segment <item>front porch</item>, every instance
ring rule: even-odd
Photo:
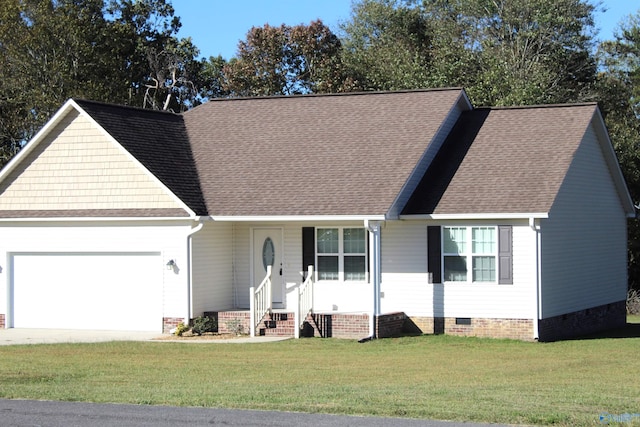
[[[297,337],[306,335],[323,336],[368,337],[374,334],[372,314],[376,312],[373,304],[377,269],[374,261],[380,259],[375,250],[378,246],[370,242],[374,234],[367,228],[368,222],[361,220],[331,222],[321,227],[302,221],[277,223],[214,220],[205,222],[202,228],[192,236],[186,311],[183,321],[192,319],[207,313],[216,313],[221,331],[238,331],[252,336],[276,334]],[[351,331],[338,326],[342,323],[359,325]],[[359,316],[357,322],[350,318],[343,320],[335,315]],[[326,240],[329,250],[322,246],[322,239]]]

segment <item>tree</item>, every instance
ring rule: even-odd
[[[205,62],[196,60],[197,50],[189,40],[176,40],[175,35],[181,24],[167,0],[54,0],[53,0],[4,0],[0,11],[0,65],[4,72],[0,84],[0,166],[4,165],[66,99],[73,97],[140,106],[147,100],[152,107],[169,107],[180,110],[198,102],[199,93],[193,89],[199,81],[196,77]],[[155,91],[148,91],[150,85],[154,85]]]
[[[237,56],[223,66],[221,88],[231,96],[263,96],[346,91],[355,87],[355,82],[344,74],[340,58],[341,43],[337,36],[330,31],[320,20],[305,25],[273,27],[267,24],[263,27],[253,27],[247,34],[246,40],[239,43]]]
[[[41,126],[69,92],[82,96],[95,91],[100,91],[106,79],[88,81],[88,76],[92,69],[101,67],[95,60],[86,57],[94,47],[89,40],[100,46],[105,33],[102,23],[96,16],[102,17],[100,1],[86,1],[83,9],[71,2],[60,2],[7,0],[0,12],[0,64],[4,72],[4,78],[0,80],[0,92],[2,96],[0,103],[1,124],[0,134],[3,157],[5,161],[19,149],[22,142],[27,139]]]
[[[584,0],[422,0],[362,0],[354,4],[352,19],[342,27],[345,34],[345,62],[354,68],[368,89],[392,89],[421,87],[464,86],[476,105],[497,105],[532,104],[583,100],[591,95],[595,77],[595,60],[592,54],[593,5]]]
[[[590,93],[595,78],[596,62],[592,54],[593,42],[593,5],[583,0],[457,0],[456,4],[458,19],[464,33],[469,34],[466,43],[469,49],[476,52],[479,62],[478,77],[469,91],[477,103],[483,105],[525,105],[564,102],[584,100]],[[442,0],[424,1],[428,12],[442,8]]]
[[[150,73],[144,80],[144,96],[143,107],[161,110],[183,111],[201,102],[198,97],[201,77],[206,62],[195,59],[200,52],[192,43],[190,38],[179,40],[170,37],[159,52],[154,46],[147,49],[147,57],[149,65]]]
[[[352,19],[342,25],[343,57],[346,65],[353,76],[358,76],[362,87],[369,90],[387,90],[421,88],[433,86],[433,80],[430,72],[432,63],[434,30],[419,9],[406,6],[404,2],[397,0],[364,0],[352,5]]]
[[[203,61],[202,67],[200,75],[201,81],[201,95],[205,98],[227,97],[231,95],[224,87],[224,75],[223,71],[228,61],[220,55],[216,57],[210,57],[208,61]]]

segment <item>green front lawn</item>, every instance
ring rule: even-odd
[[[596,338],[549,343],[528,343],[515,341],[436,336],[409,337],[379,340],[361,344],[350,340],[312,338],[265,344],[199,344],[156,342],[10,346],[0,347],[0,398],[14,398],[217,407],[404,417],[538,425],[601,425],[598,417],[603,411],[611,414],[640,413],[640,324],[628,325],[624,332]],[[624,426],[640,425],[639,417]],[[640,317],[629,320],[640,322]]]

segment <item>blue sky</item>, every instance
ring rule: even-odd
[[[235,55],[238,41],[244,40],[247,32],[253,26],[262,26],[266,23],[276,26],[284,23],[289,25],[306,24],[315,19],[321,19],[332,31],[337,32],[339,23],[348,20],[350,16],[351,0],[172,0],[176,15],[181,17],[182,27],[178,37],[191,37],[201,52],[201,56],[205,57],[221,55],[228,60]],[[613,32],[622,18],[640,11],[640,2],[636,0],[605,0],[603,5],[608,11],[596,13],[597,26],[600,30],[598,38],[601,40],[613,38]]]

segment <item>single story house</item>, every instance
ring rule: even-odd
[[[415,331],[534,340],[553,340],[624,325],[627,284],[627,221],[635,211],[602,118],[596,104],[556,105],[510,108],[473,108],[463,88],[212,100],[181,115],[74,99],[68,101],[0,173],[0,327],[169,331],[178,324],[202,315],[217,316],[219,331],[240,330],[254,334],[284,333],[357,338],[384,337],[411,326]]]

